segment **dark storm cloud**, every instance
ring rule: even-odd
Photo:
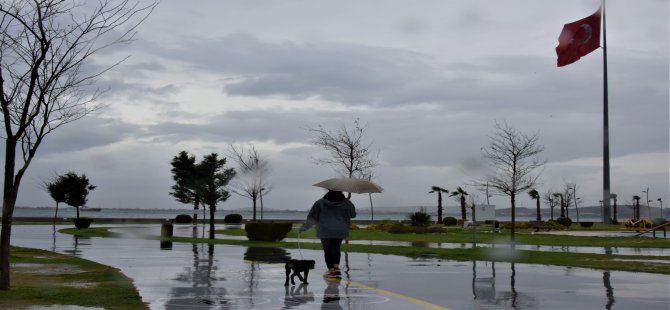
[[[96,147],[100,147],[119,142],[127,138],[134,138],[138,136],[138,132],[141,132],[141,128],[136,125],[129,124],[118,120],[101,118],[93,116],[89,116],[75,122],[62,126],[48,136],[40,147],[39,152],[40,156],[46,156],[55,153],[66,153],[75,152]]]

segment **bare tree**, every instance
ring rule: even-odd
[[[98,108],[95,100],[99,92],[87,91],[100,75],[116,65],[94,72],[85,71],[84,66],[93,55],[106,48],[131,41],[139,24],[156,8],[157,2],[142,5],[125,1],[100,0],[95,2],[95,8],[75,1],[47,0],[7,0],[0,3],[0,108],[4,125],[5,157],[2,227],[0,235],[0,290],[10,289],[9,250],[11,231],[11,222],[21,180],[46,135],[63,125],[80,119]]]
[[[371,150],[371,143],[366,143],[365,138],[365,132],[366,128],[360,124],[360,120],[356,118],[353,123],[353,128],[344,124],[339,128],[335,130],[329,130],[320,125],[316,128],[310,128],[309,130],[317,135],[312,143],[321,147],[330,155],[316,160],[316,164],[323,164],[332,166],[336,171],[346,177],[353,178],[370,179],[372,174],[372,169],[378,165],[377,158],[377,154]],[[349,193],[347,198],[351,198],[351,193]]]
[[[261,156],[253,144],[250,144],[246,147],[229,144],[228,151],[228,156],[237,163],[239,167],[236,178],[230,183],[229,187],[232,192],[241,196],[246,197],[252,200],[253,221],[257,221],[257,200],[261,199],[261,220],[263,217],[262,197],[270,193],[272,188],[268,182],[268,178],[271,172],[270,162],[265,157]]]
[[[582,199],[581,198],[577,196],[577,186],[576,182],[572,182],[574,183],[567,183],[566,186],[566,193],[569,193],[569,196],[565,196],[570,198],[574,204],[576,213],[576,216],[577,222],[580,222],[579,209],[579,203]]]
[[[539,139],[538,134],[528,135],[521,133],[511,126],[505,123],[500,123],[496,122],[495,126],[496,132],[490,138],[490,143],[488,147],[484,149],[484,157],[491,161],[493,172],[488,178],[489,185],[495,190],[502,194],[510,197],[512,213],[511,221],[512,223],[511,236],[511,240],[515,241],[515,201],[517,193],[523,192],[535,186],[538,182],[539,173],[535,174],[534,171],[544,165],[545,161],[536,158],[545,148],[537,142]]]
[[[550,219],[554,221],[554,208],[556,205],[556,200],[554,196],[554,192],[552,189],[548,189],[542,196],[542,200],[547,204],[550,206]]]

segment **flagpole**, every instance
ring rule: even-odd
[[[610,172],[609,149],[608,98],[607,62],[606,31],[605,0],[602,0],[602,15],[603,53],[603,201],[602,224],[612,224],[610,208]]]

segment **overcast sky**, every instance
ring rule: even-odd
[[[593,0],[555,1],[518,0],[506,1],[392,1],[226,0],[194,1],[164,0],[140,28],[135,42],[109,50],[93,59],[92,66],[104,66],[130,55],[129,59],[103,76],[97,86],[111,89],[99,101],[108,107],[84,119],[61,128],[46,138],[23,181],[17,205],[44,206],[55,205],[41,185],[45,179],[70,171],[86,174],[97,188],[90,194],[88,206],[106,208],[191,208],[176,201],[168,194],[172,185],[170,159],[183,149],[200,159],[211,152],[224,153],[228,143],[251,143],[270,160],[272,192],[264,197],[265,208],[307,210],[325,191],[310,185],[336,175],[331,167],[315,165],[314,159],[325,155],[309,141],[315,136],[306,129],[320,125],[332,129],[360,118],[373,149],[379,152],[379,165],[374,171],[374,180],[386,189],[373,197],[375,209],[403,206],[436,206],[436,195],[428,193],[433,184],[451,190],[461,186],[483,204],[487,197],[469,184],[486,176],[481,150],[487,146],[496,121],[506,123],[527,134],[537,133],[545,150],[540,157],[547,160],[538,191],[561,191],[567,182],[575,182],[583,205],[598,205],[602,197],[603,52],[600,48],[573,64],[557,69],[555,49],[563,25],[595,13],[601,2]],[[628,203],[648,187],[653,207],[659,197],[669,206],[669,9],[667,0],[609,0],[606,7],[610,122],[611,191],[619,195],[619,204]],[[252,206],[250,200],[236,196],[218,206],[222,210]],[[500,208],[509,208],[509,197],[493,196],[490,202]],[[368,195],[355,195],[353,201],[360,209],[369,208]],[[535,207],[525,192],[521,194],[517,206]],[[450,198],[446,205],[458,204]]]

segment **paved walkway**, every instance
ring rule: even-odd
[[[347,266],[342,281],[330,281],[321,277],[324,268],[321,251],[178,243],[161,245],[160,241],[137,238],[85,238],[59,234],[54,239],[49,225],[29,226],[13,226],[12,244],[72,254],[118,268],[133,279],[143,299],[153,309],[501,309],[594,309],[610,307],[616,309],[668,309],[670,305],[668,276],[664,275],[633,273],[535,265],[482,262],[457,262],[428,258],[412,259],[398,256],[357,253],[344,253],[342,265]],[[309,285],[284,286],[284,268],[278,257],[284,256],[317,260],[317,268],[309,275]],[[120,226],[118,230],[138,237],[148,234],[158,235],[159,225],[141,225],[141,227]]]

